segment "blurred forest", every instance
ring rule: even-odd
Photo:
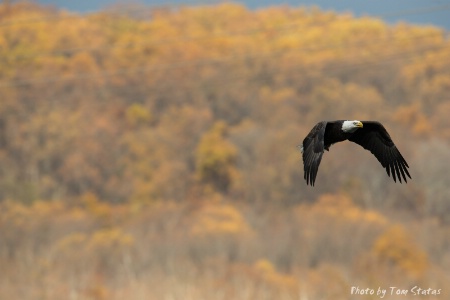
[[[420,299],[450,299],[450,260],[450,42],[448,33],[436,27],[401,24],[389,25],[377,19],[323,11],[316,8],[274,7],[253,11],[236,4],[188,7],[115,6],[96,13],[82,15],[30,3],[0,4],[0,294],[0,299],[302,299],[379,299],[372,296],[350,295],[351,286],[441,289],[439,296],[421,295]],[[325,154],[314,189],[305,185],[299,143],[318,121],[337,119],[381,120],[411,167],[412,181],[397,185],[369,152],[352,143],[340,143]],[[399,299],[388,294],[384,299]]]

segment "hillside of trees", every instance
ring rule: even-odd
[[[450,299],[450,120],[450,40],[447,32],[437,27],[385,23],[378,19],[324,11],[314,8],[279,6],[254,11],[232,3],[190,7],[113,6],[100,12],[82,15],[25,2],[0,5],[0,267],[0,299],[256,299],[299,300],[379,299],[375,296],[351,295],[351,287],[378,289],[393,286],[410,291],[415,286],[430,291],[419,299]],[[339,119],[380,120],[385,126],[409,165],[412,178],[407,184],[394,183],[371,153],[352,143],[336,144],[324,156],[314,189],[305,184],[299,144],[317,121]],[[401,299],[406,297],[387,294],[383,299]]]

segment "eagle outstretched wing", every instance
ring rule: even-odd
[[[362,121],[364,127],[357,130],[349,139],[351,141],[360,145],[364,148],[372,153],[386,170],[389,177],[391,173],[395,183],[397,178],[402,182],[401,176],[407,182],[406,176],[410,178],[411,177],[408,171],[409,166],[393,142],[389,134],[381,123],[374,121]]]
[[[308,184],[314,185],[318,170],[324,151],[324,138],[326,126],[328,122],[324,121],[316,124],[303,141],[302,148],[303,159],[304,167],[304,178]]]

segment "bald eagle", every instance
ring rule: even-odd
[[[381,123],[374,121],[361,121],[355,120],[351,121],[345,120],[338,120],[336,121],[323,121],[316,124],[299,146],[302,152],[304,167],[304,178],[307,184],[314,186],[318,170],[324,151],[325,150],[329,151],[329,147],[335,143],[347,140],[358,144],[372,153],[386,170],[388,176],[392,176],[395,183],[397,177],[401,184],[402,178],[407,182],[406,176],[411,177],[408,171],[409,166],[393,142],[389,134]]]

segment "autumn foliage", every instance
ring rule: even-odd
[[[240,5],[227,3],[208,6],[178,7],[115,6],[98,12],[82,15],[24,2],[0,5],[0,299],[351,299],[350,288],[386,286],[440,288],[442,299],[450,297],[449,289],[450,183],[447,164],[450,159],[450,43],[447,32],[439,28],[402,23],[389,25],[378,19],[341,14],[311,8],[279,6],[253,11]],[[351,143],[334,145],[324,156],[315,188],[306,187],[298,144],[318,121],[331,119],[379,120],[384,124],[410,166],[412,180],[406,185],[395,184],[370,153]]]

